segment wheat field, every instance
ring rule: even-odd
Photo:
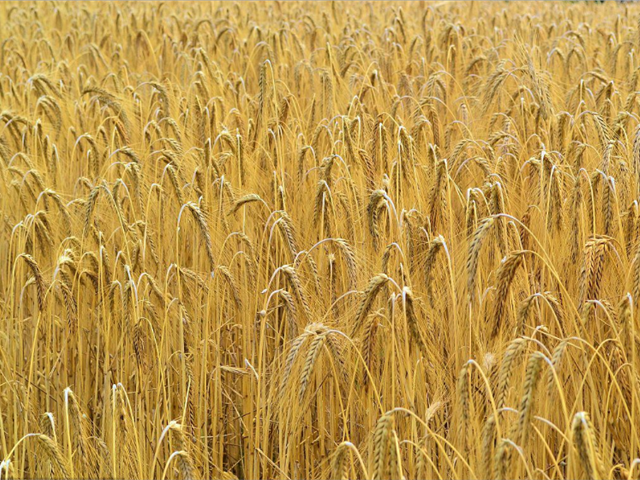
[[[0,478],[279,479],[640,479],[640,143],[640,5],[629,3],[397,3],[387,2],[133,3],[0,3]]]

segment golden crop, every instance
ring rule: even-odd
[[[368,3],[41,2],[0,4],[0,478],[433,479],[640,479],[640,63],[640,5],[615,3]]]

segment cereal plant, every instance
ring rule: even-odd
[[[0,478],[311,479],[640,479],[640,4],[616,2],[176,2],[10,2],[0,4]]]

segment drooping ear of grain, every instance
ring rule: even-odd
[[[494,217],[489,217],[482,220],[480,224],[474,233],[469,245],[467,260],[467,269],[468,275],[467,286],[469,294],[472,299],[475,297],[475,285],[476,285],[480,251],[482,245],[485,238],[489,233],[495,222]]]
[[[508,300],[509,289],[514,279],[516,273],[519,267],[523,263],[524,252],[518,251],[510,254],[504,258],[497,272],[497,285],[495,293],[495,307],[492,321],[495,322],[492,332],[493,338],[500,332],[503,322],[505,306]]]
[[[353,324],[351,336],[353,337],[359,330],[365,318],[371,309],[378,294],[387,283],[389,281],[389,277],[384,274],[378,274],[371,279],[366,289],[363,293],[363,298],[359,304]]]
[[[380,480],[384,479],[399,480],[403,478],[401,469],[400,460],[398,456],[398,446],[394,428],[395,423],[391,414],[384,414],[378,421],[374,432],[373,441],[373,467],[372,480]]]
[[[59,476],[63,478],[71,478],[72,472],[67,460],[62,453],[58,444],[52,439],[46,435],[42,434],[34,434],[35,439],[45,458],[48,459],[53,467],[56,477]]]
[[[572,436],[573,446],[577,451],[577,460],[582,473],[578,473],[580,470],[575,470],[573,474],[580,475],[584,475],[591,480],[596,480],[605,478],[606,474],[599,451],[596,437],[588,415],[584,412],[579,412],[574,415],[572,426]]]
[[[605,255],[609,249],[612,241],[609,237],[595,236],[586,243],[584,250],[584,254],[583,265],[581,274],[580,293],[581,302],[596,298],[601,285]]]
[[[532,416],[532,406],[534,401],[544,357],[540,352],[535,352],[530,355],[527,365],[523,387],[523,391],[519,408],[519,416],[516,424],[514,428],[514,438],[518,439],[519,443],[523,443],[527,440],[527,436]]]
[[[179,424],[172,424],[170,430],[171,433],[176,443],[176,447],[178,448],[177,460],[178,466],[182,480],[195,480],[199,478],[190,453],[186,450],[187,446],[183,430],[183,426]]]
[[[496,401],[498,408],[502,408],[506,401],[508,394],[509,384],[513,374],[514,368],[514,364],[522,354],[526,346],[526,342],[523,338],[519,338],[512,341],[507,348],[504,355],[502,363],[500,367],[498,379],[498,388]]]
[[[332,462],[332,478],[339,480],[348,480],[349,462],[349,449],[348,444],[342,442],[336,449],[333,455]]]

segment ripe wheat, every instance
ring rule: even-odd
[[[149,2],[6,2],[0,8],[0,478],[356,479],[640,478],[640,119],[640,6],[634,3],[458,2]]]

